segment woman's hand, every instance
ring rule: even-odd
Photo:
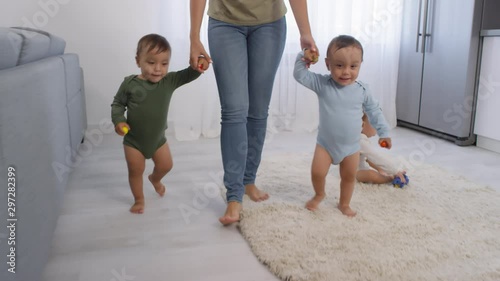
[[[304,57],[306,64],[307,67],[310,67],[311,64],[315,64],[318,60],[319,56],[319,52],[312,36],[310,35],[304,35],[306,36],[301,36],[300,40],[301,44],[301,48],[304,50],[305,48],[307,52],[307,58],[306,55],[306,51]]]
[[[194,41],[194,39],[191,43],[190,52],[190,58],[189,63],[192,68],[202,73],[208,68],[208,64],[205,69],[205,67],[199,68],[200,64],[199,62],[200,58],[204,58],[208,63],[212,63],[212,61],[210,57],[206,51],[201,41],[198,40]]]
[[[304,49],[304,55],[302,60],[306,62],[306,64],[314,64],[318,61],[319,55],[318,53],[309,49]]]

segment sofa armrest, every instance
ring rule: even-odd
[[[0,30],[0,56],[0,70],[36,61],[44,58],[63,54],[65,49],[66,43],[62,38],[40,30],[19,27],[9,28],[2,27]]]

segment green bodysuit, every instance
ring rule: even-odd
[[[157,83],[153,83],[146,80],[139,79],[137,74],[125,77],[111,105],[112,109],[112,121],[115,126],[121,122],[125,122],[130,125],[130,130],[125,136],[122,144],[133,147],[142,153],[146,159],[151,159],[156,150],[166,142],[165,131],[167,128],[167,119],[170,100],[175,89],[198,78],[202,74],[189,67],[183,70],[175,72],[170,72],[161,80]],[[127,117],[123,116],[127,110]]]

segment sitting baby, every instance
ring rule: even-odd
[[[365,113],[362,118],[363,121],[360,144],[361,148],[360,153],[360,160],[356,177],[359,182],[379,184],[388,183],[392,183],[398,187],[402,187],[409,182],[405,171],[400,167],[399,163],[386,154],[382,153],[380,149],[372,145],[368,137],[376,136],[376,130],[371,125]]]

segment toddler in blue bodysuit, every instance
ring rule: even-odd
[[[311,72],[307,69],[307,64],[316,61],[317,55],[306,49],[299,53],[296,60],[294,71],[294,77],[299,83],[312,90],[317,94],[319,102],[319,124],[317,142],[312,162],[311,173],[315,196],[306,203],[306,208],[315,211],[325,196],[325,180],[331,164],[339,164],[340,178],[340,195],[338,207],[343,214],[351,217],[356,215],[355,211],[350,208],[350,202],[353,194],[359,160],[360,142],[360,135],[363,112],[367,114],[370,122],[380,136],[379,143],[386,141],[388,150],[391,148],[391,140],[389,136],[389,128],[378,103],[373,97],[365,84],[356,80],[363,60],[363,49],[361,43],[353,37],[346,35],[341,35],[333,39],[329,44],[325,60],[329,75],[324,75]]]

